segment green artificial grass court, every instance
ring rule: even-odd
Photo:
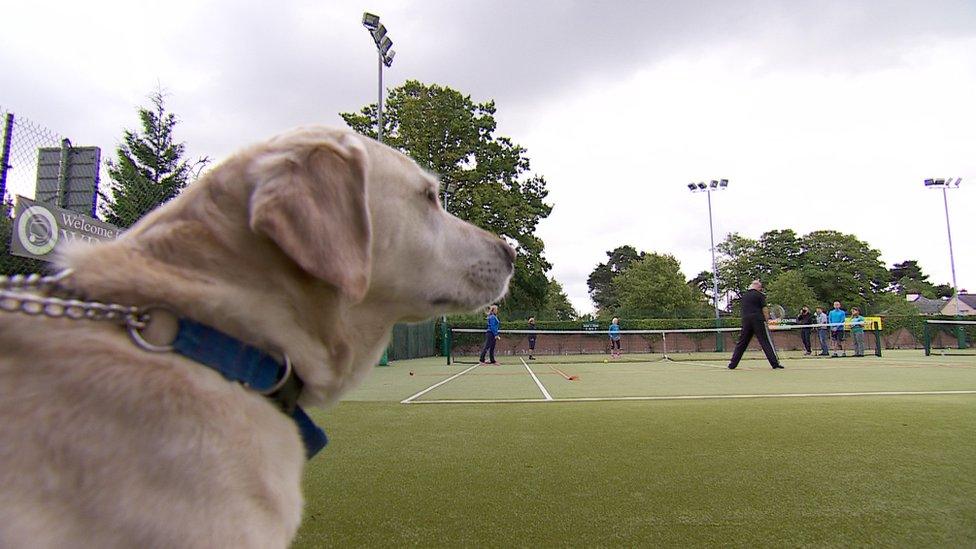
[[[734,373],[705,363],[603,363],[560,365],[558,369],[581,378],[570,382],[538,360],[529,366],[554,400],[548,402],[522,362],[507,356],[501,366],[480,366],[412,400],[409,405],[400,402],[471,367],[444,365],[442,358],[404,361],[379,369],[334,409],[314,413],[330,434],[331,444],[308,465],[305,478],[306,516],[294,546],[705,546],[973,546],[976,542],[976,394],[944,391],[976,391],[976,357],[921,357],[921,351],[887,352],[885,357],[785,361],[786,370],[772,372],[763,361],[746,361]],[[881,391],[943,394],[832,396],[783,396],[791,394],[871,393]],[[532,399],[528,402],[433,403],[452,399],[483,400]],[[661,400],[571,400],[572,398],[667,397]]]

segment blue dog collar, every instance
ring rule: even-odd
[[[241,384],[264,395],[276,403],[282,411],[294,421],[299,430],[305,447],[307,459],[314,457],[328,442],[327,436],[296,403],[302,387],[302,381],[294,374],[287,356],[284,364],[262,351],[213,328],[184,318],[180,318],[178,334],[172,345],[172,351],[215,370],[227,379]]]

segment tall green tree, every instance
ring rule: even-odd
[[[796,316],[803,306],[807,306],[812,312],[819,303],[813,290],[806,284],[801,273],[797,271],[787,271],[779,274],[769,281],[765,286],[768,303],[783,306],[788,316]]]
[[[674,256],[664,254],[648,253],[630,265],[611,281],[620,304],[617,310],[617,316],[632,318],[675,318],[701,315],[702,301],[697,300],[680,269],[680,265]]]
[[[811,232],[803,237],[803,251],[801,257],[801,271],[805,281],[813,290],[820,301],[826,303],[838,300],[848,306],[857,304],[870,309],[875,302],[878,295],[884,291],[888,285],[890,274],[880,259],[880,252],[854,236],[836,231],[824,230]]]
[[[545,303],[542,308],[535,317],[540,320],[575,320],[578,316],[577,312],[570,302],[561,284],[553,278],[551,278],[548,285]]]
[[[794,231],[787,229],[768,231],[762,234],[758,240],[750,239],[732,232],[718,247],[720,254],[719,264],[720,286],[725,291],[741,292],[753,279],[768,281],[783,272],[796,270],[800,267],[802,251],[802,239],[798,237]]]
[[[818,302],[827,303],[837,300],[850,304],[871,305],[879,294],[887,288],[890,275],[880,259],[880,253],[854,236],[834,231],[815,231],[799,238],[790,230],[765,232],[758,241],[733,233],[717,246],[720,253],[719,267],[721,288],[738,294],[743,291],[753,279],[760,278],[767,284],[781,273],[797,271],[802,275],[803,282],[813,290]]]
[[[141,127],[141,131],[125,130],[122,143],[118,147],[115,161],[108,161],[109,185],[110,192],[103,195],[102,214],[106,221],[123,228],[128,228],[149,212],[178,195],[189,183],[192,177],[208,163],[210,159],[202,158],[193,163],[184,160],[185,143],[175,141],[173,133],[178,121],[176,115],[166,110],[163,90],[158,90],[150,96],[151,108],[143,107],[138,110]]]
[[[638,252],[634,246],[628,245],[623,245],[607,252],[608,262],[598,264],[588,276],[587,282],[590,298],[596,306],[598,315],[602,317],[612,316],[620,305],[613,282],[615,278],[624,272],[629,266],[645,257],[645,252]]]
[[[951,297],[953,293],[952,287],[947,284],[936,285],[930,282],[928,275],[924,274],[917,260],[907,260],[894,264],[889,270],[891,281],[890,290],[902,295],[909,294],[918,294],[930,299],[945,297]]]
[[[450,213],[506,238],[517,247],[518,254],[510,293],[504,303],[504,308],[524,316],[543,307],[549,285],[548,270],[552,267],[544,258],[544,243],[536,235],[537,224],[551,213],[551,206],[544,202],[548,193],[544,177],[530,174],[530,162],[526,150],[508,137],[496,135],[495,102],[475,103],[471,97],[449,87],[411,80],[390,91],[384,114],[383,143],[399,150],[439,176]],[[352,129],[367,136],[376,138],[376,104],[370,104],[355,113],[339,114]]]

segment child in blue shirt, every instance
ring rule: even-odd
[[[864,356],[864,326],[865,320],[863,316],[861,316],[859,308],[853,306],[851,321],[850,319],[852,336],[854,344],[854,356]]]
[[[618,358],[621,353],[621,349],[619,319],[614,317],[609,328],[609,333],[611,354],[612,358]]]

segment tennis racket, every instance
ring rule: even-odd
[[[785,310],[782,306],[775,304],[768,306],[770,321],[766,327],[766,334],[774,353],[779,361],[780,357],[777,349],[770,331],[770,324],[774,330],[778,324],[785,318]]]

